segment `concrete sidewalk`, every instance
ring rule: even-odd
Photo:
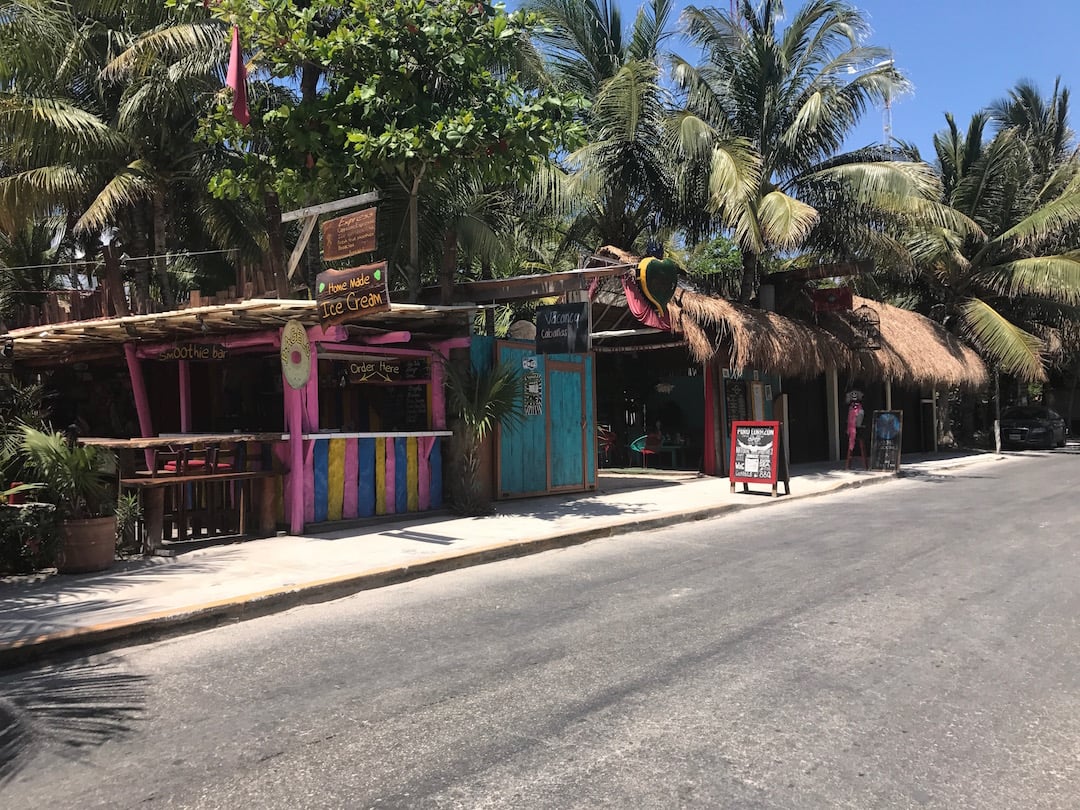
[[[653,470],[602,474],[595,493],[514,501],[499,504],[496,514],[478,519],[439,514],[310,536],[287,536],[201,549],[176,557],[122,561],[100,574],[11,578],[0,582],[0,669],[59,651],[79,647],[101,648],[136,643],[274,612],[462,567],[567,546],[601,537],[714,517],[739,509],[760,508],[859,486],[896,480],[892,474],[839,470],[835,464],[793,466],[790,496],[770,497],[768,487],[751,487],[751,493],[730,492],[729,480]],[[956,453],[904,458],[902,475],[931,474],[958,467],[999,462],[1006,457],[985,453]]]

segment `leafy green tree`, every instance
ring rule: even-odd
[[[1052,344],[1060,342],[1059,330],[1076,322],[1080,304],[1080,255],[1075,237],[1080,220],[1080,182],[1072,153],[1066,148],[1041,170],[1032,157],[1037,145],[1024,140],[1030,132],[1020,126],[1006,125],[991,137],[986,131],[989,115],[977,113],[963,134],[950,114],[946,116],[947,128],[933,138],[947,204],[968,224],[963,231],[923,223],[916,225],[909,246],[937,312],[948,325],[973,341],[990,361],[1004,372],[1030,382],[1045,380],[1045,367]],[[1062,183],[1052,178],[1070,178]]]
[[[419,204],[424,187],[457,170],[464,163],[487,182],[510,182],[574,140],[573,116],[578,106],[573,96],[528,88],[514,68],[536,23],[536,16],[466,0],[391,0],[383,3],[372,0],[283,0],[274,3],[227,0],[214,7],[215,16],[240,26],[245,44],[255,52],[255,68],[280,81],[301,72],[302,98],[270,109],[254,109],[249,129],[231,119],[228,104],[219,105],[206,130],[216,142],[237,143],[259,140],[266,151],[240,150],[246,166],[239,173],[221,175],[216,186],[220,194],[238,194],[246,183],[272,175],[283,198],[296,199],[393,182],[407,195],[408,258],[404,275],[411,296],[418,294],[421,283]]]
[[[696,245],[687,255],[686,270],[690,279],[708,291],[732,299],[738,295],[742,274],[742,258],[737,244],[728,237],[721,235]]]
[[[675,57],[675,77],[683,93],[682,130],[696,134],[699,144],[742,138],[749,143],[761,162],[746,194],[736,198],[716,194],[715,183],[700,203],[731,228],[742,254],[743,270],[739,298],[748,303],[755,295],[762,257],[770,253],[796,251],[815,241],[836,253],[851,249],[850,228],[836,234],[821,210],[839,211],[852,206],[877,212],[880,217],[915,214],[937,220],[950,216],[933,203],[938,191],[934,174],[926,164],[890,159],[897,155],[882,149],[840,154],[844,141],[868,109],[895,96],[908,86],[884,48],[862,44],[869,28],[859,10],[839,0],[810,0],[785,22],[785,4],[779,0],[756,3],[740,0],[735,11],[688,6],[682,19],[693,43],[704,49],[704,60],[697,66]],[[732,167],[704,148],[698,155],[703,175],[730,174]]]

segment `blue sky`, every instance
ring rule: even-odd
[[[1080,15],[1080,0],[853,0],[866,15],[873,29],[871,43],[891,48],[898,67],[914,85],[914,93],[892,104],[892,129],[896,138],[913,141],[926,159],[932,158],[931,136],[945,125],[943,112],[951,111],[963,129],[974,112],[1004,95],[1020,79],[1032,79],[1045,95],[1050,93],[1056,76],[1074,92],[1071,106],[1073,129],[1080,126]],[[880,111],[868,114],[852,141],[855,146],[882,138],[883,116]]]
[[[1052,89],[1055,77],[1061,75],[1063,85],[1075,91],[1072,108],[1074,129],[1080,128],[1080,0],[848,0],[866,15],[873,31],[867,42],[892,49],[897,66],[914,85],[913,93],[894,102],[892,109],[892,130],[895,137],[916,143],[925,159],[932,160],[931,135],[945,126],[944,111],[952,112],[963,129],[974,112],[1005,95],[1021,79],[1032,79],[1046,96]],[[870,111],[847,145],[852,148],[883,140],[884,110]],[[641,0],[617,0],[628,25],[632,21]],[[694,5],[728,7],[728,0],[695,0]],[[786,0],[789,16],[803,5],[799,0]],[[672,48],[686,55],[681,42],[672,41]],[[678,13],[688,4],[685,0],[675,0]],[[520,0],[508,0],[507,6],[518,7]]]

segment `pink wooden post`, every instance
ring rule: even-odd
[[[154,435],[151,412],[141,365],[137,357],[135,346],[131,343],[124,343],[124,351],[130,377],[141,434],[143,438],[150,438]],[[147,448],[144,452],[147,469],[153,469],[153,451]]]
[[[456,348],[464,348],[470,346],[470,338],[462,337],[443,341],[433,346],[434,350],[430,360],[431,378],[432,430],[445,430],[447,422],[446,417],[445,386],[445,372],[442,364],[448,360],[450,350]]]
[[[301,391],[293,388],[284,380],[284,404],[289,434],[289,470],[288,507],[290,526],[290,532],[295,535],[299,534],[303,531],[304,521],[304,471],[303,430],[302,426],[303,414]]]
[[[190,379],[190,363],[186,360],[178,360],[180,411],[180,433],[189,433],[191,429],[191,402]]]
[[[440,354],[433,354],[430,363],[431,391],[431,401],[432,405],[431,424],[433,430],[445,430],[446,423],[445,385],[444,381],[445,373],[443,365],[444,359]]]
[[[310,358],[311,372],[305,387],[298,392],[301,396],[302,427],[304,432],[311,434],[317,433],[319,429],[319,379],[317,349],[314,338],[315,330],[321,333],[321,327],[315,327],[308,330],[309,340],[311,347]],[[302,482],[300,487],[301,497],[298,510],[301,515],[301,522],[314,522],[314,451],[315,443],[312,439],[302,451]]]

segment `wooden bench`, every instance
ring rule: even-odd
[[[273,534],[276,528],[275,500],[276,486],[280,473],[275,471],[232,471],[183,474],[141,471],[135,477],[119,479],[121,486],[141,491],[146,549],[152,552],[161,547],[165,540],[165,496],[168,489],[174,487],[180,489],[188,485],[225,484],[240,482],[238,502],[235,511],[237,532],[241,535],[248,534],[248,504],[246,482],[257,481],[261,484],[255,489],[252,499],[256,520],[256,532],[261,535]],[[187,533],[186,520],[181,519],[177,539],[185,539]],[[184,497],[183,492],[178,492],[180,499]]]

